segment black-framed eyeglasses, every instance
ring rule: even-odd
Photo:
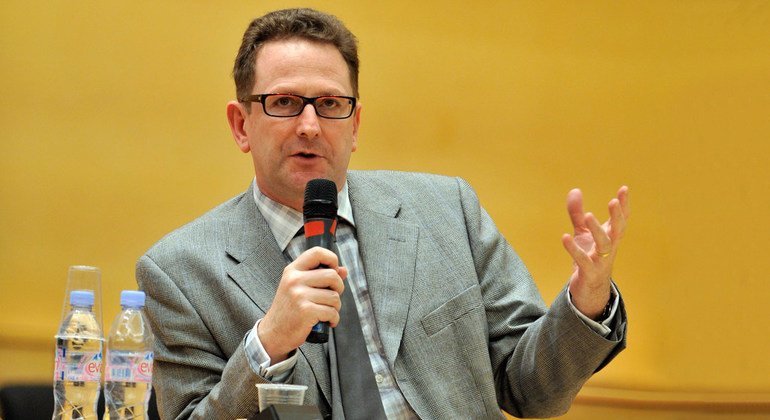
[[[244,98],[239,98],[239,102],[258,102],[262,104],[263,111],[267,115],[275,117],[293,117],[301,114],[307,104],[312,105],[319,117],[330,119],[345,119],[350,117],[355,109],[356,101],[356,97],[342,96],[330,96],[308,97],[290,94],[258,94],[248,96]]]

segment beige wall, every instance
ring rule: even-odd
[[[362,63],[361,88],[364,109],[359,151],[354,154],[352,167],[415,170],[463,176],[473,184],[506,237],[526,261],[547,300],[552,300],[567,279],[571,264],[558,239],[570,226],[564,210],[564,194],[575,185],[584,188],[589,208],[606,218],[606,203],[621,183],[629,183],[634,201],[632,224],[615,270],[630,313],[629,349],[591,381],[568,418],[581,418],[599,414],[675,418],[683,413],[726,417],[770,412],[769,257],[768,235],[770,123],[770,3],[763,1],[529,2],[410,2],[305,2],[339,15],[360,38]],[[211,2],[55,2],[3,1],[0,5],[0,362],[0,382],[50,380],[53,334],[59,319],[67,267],[77,263],[102,267],[106,326],[116,313],[119,290],[135,287],[133,269],[135,259],[162,235],[245,188],[253,175],[250,159],[235,148],[226,125],[224,105],[234,95],[229,70],[244,28],[252,16],[296,2],[238,2],[225,10]]]

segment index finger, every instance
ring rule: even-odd
[[[330,250],[317,246],[305,251],[298,256],[293,263],[298,270],[310,270],[315,269],[322,265],[328,268],[337,269],[339,266],[339,261],[337,255]]]
[[[630,203],[629,190],[628,186],[624,185],[618,190],[617,197],[620,203],[620,207],[624,216],[624,218],[628,219],[630,215]]]
[[[567,197],[567,209],[573,226],[575,230],[586,230],[587,228],[585,224],[585,214],[583,210],[583,197],[580,189],[575,188],[569,191]]]

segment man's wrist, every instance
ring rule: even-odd
[[[612,312],[616,298],[616,295],[612,287],[610,290],[610,295],[606,305],[603,311],[600,315],[597,321],[602,321],[608,319],[612,314]]]
[[[268,328],[265,325],[264,318],[256,323],[253,328],[253,332],[259,340],[262,346],[262,347],[269,357],[273,365],[281,362],[287,359],[290,355],[292,351],[283,351],[275,345],[278,344],[277,340],[273,339]]]
[[[611,289],[607,316],[603,319],[596,320],[589,317],[576,307],[572,299],[572,294],[567,287],[567,298],[568,304],[571,309],[580,320],[590,328],[602,336],[607,337],[612,331],[610,326],[613,318],[615,317],[619,306],[619,293],[614,283],[611,283]],[[599,316],[604,316],[607,307],[606,307]]]
[[[282,361],[273,361],[265,349],[263,344],[257,334],[257,325],[263,320],[258,320],[254,327],[246,335],[244,343],[247,357],[249,361],[249,365],[256,374],[265,378],[273,382],[284,382],[288,380],[292,373],[298,357],[296,350],[290,353],[286,359]]]

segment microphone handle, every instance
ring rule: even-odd
[[[333,220],[329,219],[311,219],[307,221],[323,221],[324,225],[323,233],[311,236],[306,236],[306,248],[309,249],[318,246],[335,252],[334,244],[335,240],[333,233]],[[313,326],[305,342],[316,343],[324,343],[328,342],[329,336],[329,331],[330,327],[328,322],[319,322]],[[322,265],[317,268],[327,268],[326,266]]]

